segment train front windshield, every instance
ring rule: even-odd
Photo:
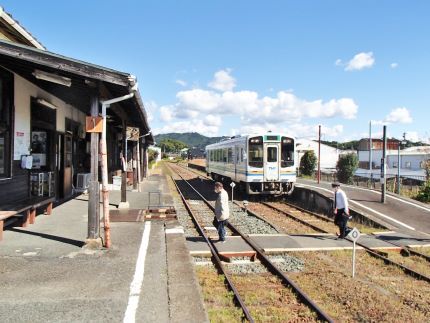
[[[263,138],[264,137],[260,136],[258,137],[254,137],[249,139],[248,145],[249,151],[249,166],[254,167],[262,168],[263,166]]]
[[[282,137],[281,142],[281,167],[287,167],[294,166],[294,140],[291,138],[286,137]]]

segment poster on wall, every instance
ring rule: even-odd
[[[31,151],[33,158],[33,167],[34,169],[38,169],[42,166],[46,166],[47,141],[47,133],[44,131],[33,131],[32,134]]]
[[[25,132],[17,131],[15,136],[14,139],[14,160],[21,160],[21,156],[23,155],[27,155],[31,152],[29,151],[30,145],[30,141],[28,132]]]

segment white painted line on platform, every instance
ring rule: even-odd
[[[416,229],[402,222],[392,218],[384,214],[366,206],[352,199],[347,199],[351,202],[361,207],[378,215],[382,217],[394,222],[411,230],[415,230]],[[333,193],[333,191],[328,189],[311,185],[303,184],[299,184],[301,185],[309,187],[316,189],[323,190],[328,192]]]
[[[360,203],[350,199],[350,203],[351,202],[363,208],[375,213],[380,216],[390,220],[394,222],[411,230],[415,230],[416,229],[402,222],[392,218],[382,213],[368,207],[367,207]]]
[[[165,230],[165,233],[168,234],[184,234],[184,231],[182,227],[179,227],[175,228],[170,228]]]
[[[425,207],[418,204],[413,203],[403,199],[397,197],[390,194],[386,194],[386,197],[388,197],[398,201],[415,207],[426,211],[429,212],[430,212],[430,208]],[[363,188],[355,186],[348,185],[344,184],[341,185],[352,189],[365,191],[379,195],[381,195],[381,192],[373,190]],[[298,186],[302,185],[307,186],[307,184],[299,183]],[[319,188],[322,189],[327,190],[324,188]]]
[[[144,277],[144,272],[145,260],[149,244],[149,240],[151,228],[151,222],[147,221],[145,224],[144,231],[143,231],[141,244],[139,250],[134,277],[132,282],[130,286],[130,290],[128,303],[123,322],[126,323],[134,323],[136,318],[136,313],[142,288],[143,281]]]

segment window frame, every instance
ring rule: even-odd
[[[4,171],[0,173],[0,180],[4,180],[12,178],[13,153],[14,139],[14,118],[15,114],[14,103],[14,74],[0,67],[0,77],[2,81],[2,84],[0,96],[1,103],[3,107],[3,113],[0,110],[0,123],[5,129],[0,136],[4,139],[3,149],[4,159]],[[3,114],[4,112],[5,116],[1,115]]]

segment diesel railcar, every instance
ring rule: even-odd
[[[238,136],[213,144],[206,146],[206,171],[214,180],[235,182],[243,190],[248,194],[276,195],[285,194],[290,194],[293,190],[296,179],[295,148],[295,139],[291,136],[284,134],[276,134],[268,132],[250,135]]]

